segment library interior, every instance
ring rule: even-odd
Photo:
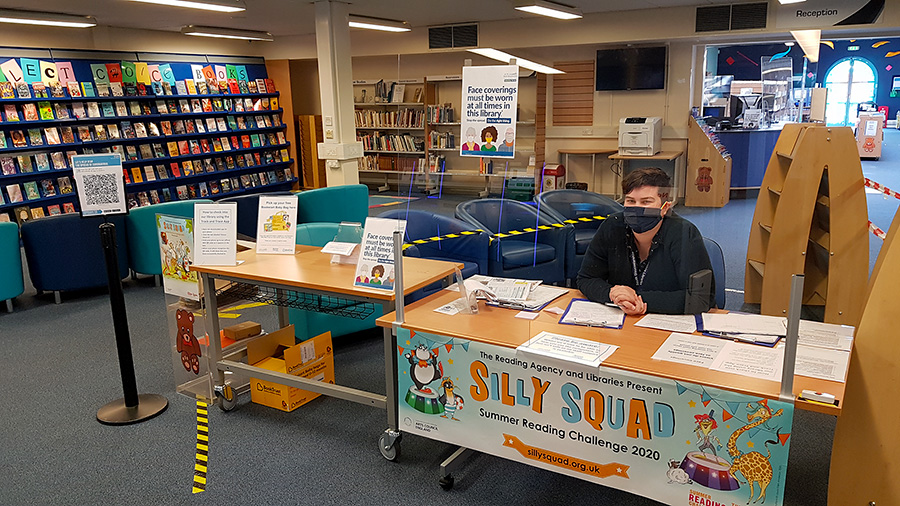
[[[891,320],[900,272],[900,246],[891,245],[900,225],[900,95],[900,3],[882,0],[568,0],[292,2],[281,0],[36,0],[0,6],[0,368],[6,393],[3,504],[401,504],[416,500],[439,504],[900,505],[898,408],[890,403],[900,372]]]

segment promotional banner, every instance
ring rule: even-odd
[[[793,413],[793,404],[601,366],[594,367],[518,353],[513,349],[454,338],[400,329],[397,337],[399,421],[401,430],[627,491],[671,505],[700,506],[752,503],[782,505]]]
[[[513,158],[515,154],[518,78],[518,67],[514,65],[463,67],[462,82],[461,133],[461,156],[492,157]]]
[[[875,24],[880,18],[885,6],[885,0],[818,0],[815,2],[782,4],[775,4],[777,10],[776,21],[776,28],[793,29],[822,29],[833,26]]]
[[[185,218],[156,214],[157,226],[162,267],[162,274],[164,293],[188,299],[200,301],[199,275],[189,268],[193,263],[193,220]]]

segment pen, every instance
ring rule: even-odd
[[[589,320],[578,320],[577,318],[573,318],[572,321],[573,323],[590,327],[612,328],[607,321],[596,322]]]

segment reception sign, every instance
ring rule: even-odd
[[[464,67],[462,80],[461,145],[460,156],[494,157],[514,158],[515,154],[518,78],[518,67],[514,65]]]
[[[591,367],[517,353],[514,349],[402,329],[398,332],[398,399],[401,430],[638,494],[667,504],[688,506],[745,504],[749,500],[772,505],[782,505],[794,405],[707,387],[605,367]]]

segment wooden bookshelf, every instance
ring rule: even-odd
[[[763,180],[750,232],[745,273],[745,302],[761,304],[761,314],[785,316],[790,296],[790,281],[793,274],[805,274],[803,304],[825,306],[825,322],[857,325],[861,314],[868,276],[868,232],[864,180],[852,130],[847,127],[814,126],[810,124],[788,124],[784,128],[776,144]]]
[[[685,205],[689,207],[722,207],[729,203],[732,159],[721,152],[715,138],[710,135],[698,122],[693,116],[689,121],[689,129],[687,163],[687,180],[685,186]]]

